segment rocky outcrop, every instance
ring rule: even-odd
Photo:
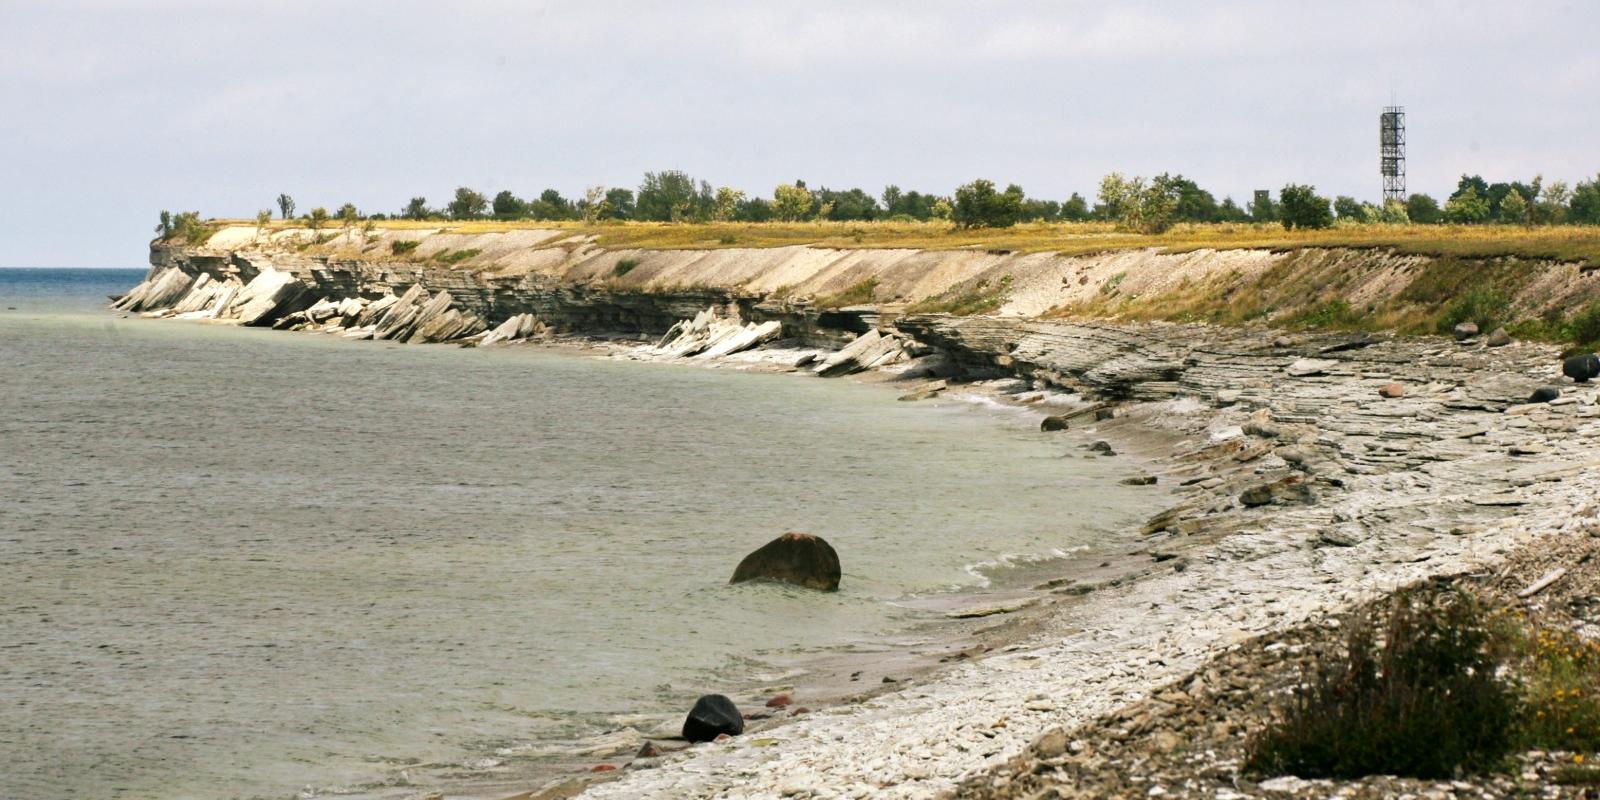
[[[745,557],[737,567],[730,581],[733,585],[754,580],[771,580],[823,591],[837,591],[841,577],[841,566],[836,551],[824,539],[811,534],[791,532],[783,534]]]
[[[531,314],[519,314],[508,318],[483,338],[479,344],[485,346],[501,343],[509,343],[527,340],[545,335],[549,328]]]
[[[893,333],[881,333],[875,329],[860,335],[839,351],[829,356],[813,369],[815,373],[824,377],[836,377],[896,363],[905,359],[905,339]]]
[[[654,349],[654,353],[668,359],[694,357],[709,359],[720,357],[747,350],[775,339],[782,333],[782,323],[774,321],[744,323],[740,319],[723,317],[715,306],[699,311],[693,318],[675,323],[658,341]]]

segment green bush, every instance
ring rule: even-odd
[[[408,241],[393,241],[390,246],[392,254],[401,255],[409,253],[417,249],[420,244],[420,240],[412,240]]]
[[[1529,629],[1518,636],[1516,650],[1522,660],[1518,670],[1521,677],[1523,711],[1519,731],[1524,746],[1533,748],[1590,751],[1600,750],[1600,644],[1588,641],[1569,630]]]
[[[446,250],[434,255],[433,258],[441,263],[453,265],[469,259],[479,255],[481,251],[478,249],[463,249],[465,250],[453,251]]]
[[[958,316],[978,315],[994,311],[1003,306],[1011,284],[1011,275],[1003,276],[998,285],[992,287],[983,279],[963,290],[947,293],[915,303],[905,310],[907,314],[946,313]]]
[[[1353,308],[1343,299],[1334,299],[1292,316],[1288,321],[1291,326],[1318,329],[1346,329],[1358,326],[1363,315]]]
[[[1290,774],[1307,778],[1351,778],[1379,774],[1438,780],[1500,767],[1514,744],[1518,707],[1516,690],[1497,676],[1508,655],[1474,599],[1462,591],[1399,591],[1386,609],[1373,608],[1351,620],[1344,653],[1326,653],[1315,659],[1285,713],[1250,743],[1246,769],[1257,774]]]
[[[626,275],[639,265],[637,259],[626,258],[618,261],[613,267],[612,274],[616,277],[621,277]]]
[[[849,306],[868,304],[873,301],[877,283],[876,279],[869,278],[852,285],[842,291],[818,300],[817,307],[825,309],[831,309]]]
[[[1600,301],[1596,301],[1575,314],[1568,320],[1565,326],[1565,338],[1578,345],[1587,345],[1600,342]]]
[[[1510,303],[1504,296],[1490,289],[1482,288],[1475,288],[1467,291],[1447,306],[1438,324],[1438,332],[1449,334],[1456,325],[1465,322],[1475,323],[1482,332],[1489,332],[1505,323],[1510,309]]]

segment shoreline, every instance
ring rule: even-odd
[[[762,733],[637,762],[588,784],[525,792],[514,797],[560,797],[583,788],[590,797],[933,797],[994,771],[1048,730],[1073,729],[1140,700],[1239,644],[1339,611],[1414,581],[1493,563],[1513,548],[1595,517],[1584,435],[1600,431],[1595,388],[1563,382],[1552,346],[1333,333],[1288,335],[1270,329],[935,316],[898,319],[892,327],[906,372],[935,359],[950,375],[975,381],[1011,374],[1029,394],[1035,382],[1107,401],[1108,417],[1092,423],[1096,435],[1156,454],[1161,480],[1176,483],[1185,497],[1143,525],[1142,550],[1152,563],[1146,575],[1093,588],[1044,587],[1074,597],[1071,603],[1041,603],[1008,616],[1032,621],[1013,643],[946,667],[925,680],[805,715]],[[1563,393],[1554,403],[1529,403],[1532,389],[1554,383]],[[734,368],[756,369],[757,355]]]
[[[801,718],[780,712],[770,715],[760,710],[767,696],[780,691],[798,694],[794,707],[821,714],[839,706],[860,703],[922,682],[952,663],[997,652],[1031,635],[1044,606],[1073,600],[1077,593],[1059,593],[1063,586],[1126,579],[1146,561],[1141,543],[1131,540],[1059,556],[1032,554],[1018,563],[973,564],[1004,575],[992,585],[941,588],[889,603],[917,609],[924,616],[883,641],[811,647],[790,655],[760,658],[761,670],[720,689],[757,715],[749,718],[745,739],[778,731]],[[682,712],[615,714],[619,723],[580,738],[527,744],[483,760],[506,764],[531,757],[539,766],[497,779],[494,766],[479,771],[459,764],[419,765],[423,770],[447,767],[454,778],[441,785],[448,797],[488,800],[511,797],[566,797],[617,774],[591,772],[599,764],[626,766],[641,744],[652,741],[670,755],[686,744],[676,734]],[[1038,403],[1040,391],[1022,392],[1031,402],[1017,402],[994,384],[1020,383],[1009,379],[956,386],[940,413],[993,415],[1002,408],[1015,419],[990,419],[990,424],[1035,429],[1044,413],[1072,410],[1058,401]],[[577,358],[640,361],[641,339],[623,334],[559,335],[546,340],[518,342],[500,346],[509,351],[521,349]],[[781,364],[794,354],[782,349],[746,353],[710,361],[671,361],[659,366],[783,374],[797,371]],[[849,382],[880,395],[867,402],[896,402],[898,372],[880,370],[850,375]],[[416,786],[404,788],[376,788],[340,796],[387,798],[413,798]],[[1062,437],[1063,446],[1084,433],[1038,435]],[[1122,470],[1136,466],[1126,455],[1115,460]],[[167,322],[167,317],[122,314]],[[851,679],[867,671],[870,681]],[[212,324],[205,320],[178,319],[182,322]]]

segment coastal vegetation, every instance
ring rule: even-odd
[[[770,198],[727,186],[715,187],[678,170],[645,173],[638,188],[591,186],[576,200],[551,187],[526,200],[506,188],[491,196],[470,187],[459,187],[443,207],[430,207],[426,196],[414,196],[396,213],[363,214],[348,202],[339,209],[339,219],[394,219],[465,222],[478,220],[603,223],[607,222],[738,223],[795,222],[953,222],[961,228],[1005,227],[1024,222],[1111,222],[1124,232],[1158,234],[1180,223],[1278,223],[1287,229],[1369,224],[1498,224],[1513,225],[1600,224],[1600,176],[1570,185],[1562,181],[1545,182],[1543,177],[1491,183],[1478,175],[1463,175],[1444,203],[1422,193],[1380,205],[1346,196],[1326,198],[1309,185],[1286,183],[1274,199],[1270,190],[1256,189],[1246,209],[1227,196],[1221,200],[1182,174],[1164,173],[1148,178],[1113,172],[1102,178],[1094,206],[1075,191],[1065,201],[1029,196],[1015,182],[998,192],[994,182],[980,178],[958,187],[949,195],[904,190],[891,183],[876,196],[862,189],[811,188],[803,179],[773,187]],[[282,219],[292,218],[296,204],[285,192],[276,201]]]
[[[1308,663],[1298,687],[1273,721],[1251,741],[1245,769],[1258,774],[1337,778],[1389,775],[1439,779],[1506,768],[1509,754],[1525,750],[1594,751],[1600,748],[1600,646],[1567,629],[1542,626],[1511,607],[1490,608],[1484,600],[1462,589],[1422,589],[1403,590],[1350,616],[1342,646],[1322,650]]]

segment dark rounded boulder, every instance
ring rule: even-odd
[[[741,713],[730,699],[720,694],[709,694],[701,697],[697,700],[685,720],[682,730],[683,738],[693,743],[714,741],[719,735],[737,736],[743,733],[744,723]]]
[[[746,556],[737,567],[729,583],[740,583],[753,580],[775,580],[822,591],[837,591],[841,576],[840,562],[834,549],[822,538],[806,533],[790,532],[782,535]]]
[[[1069,422],[1067,416],[1055,415],[1045,417],[1041,422],[1040,430],[1044,432],[1052,432],[1068,430],[1069,426]]]
[[[1543,386],[1536,389],[1531,395],[1528,402],[1531,403],[1549,403],[1559,398],[1561,393],[1559,388],[1551,386]]]
[[[1590,353],[1567,358],[1563,364],[1563,374],[1579,383],[1584,383],[1593,378],[1600,377],[1600,356]]]

